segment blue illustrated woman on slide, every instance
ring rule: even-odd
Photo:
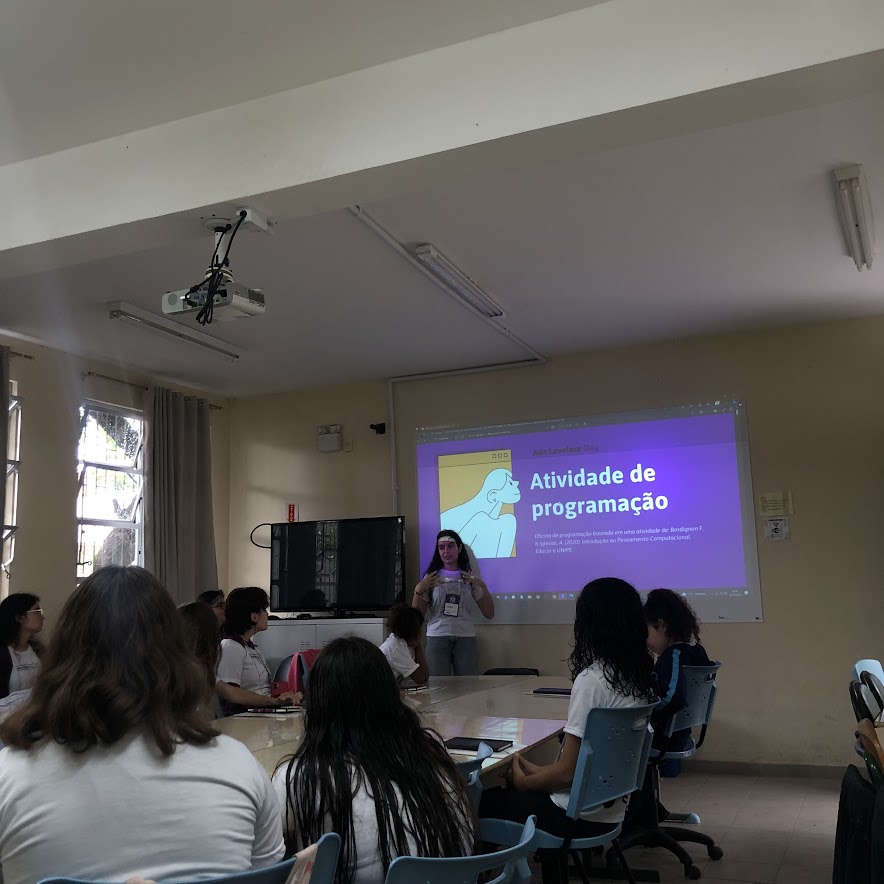
[[[513,514],[500,514],[504,504],[514,504],[520,500],[519,483],[514,480],[510,470],[498,467],[487,474],[479,491],[473,498],[446,511],[441,514],[441,525],[459,533],[464,543],[471,548],[476,558],[510,557],[513,553],[517,522]]]

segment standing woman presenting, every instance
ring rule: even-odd
[[[475,626],[477,612],[490,621],[494,616],[494,605],[487,586],[478,573],[478,566],[470,563],[468,551],[457,532],[444,530],[437,535],[436,550],[423,578],[415,587],[412,605],[423,612],[426,621],[427,649],[426,655],[430,673],[435,676],[478,675],[478,651]]]

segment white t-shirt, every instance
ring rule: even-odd
[[[418,669],[418,665],[415,661],[413,650],[404,639],[390,633],[386,640],[381,644],[380,649],[386,657],[397,680],[401,681],[408,678]]]
[[[92,881],[123,881],[136,874],[154,881],[215,878],[270,865],[282,860],[284,849],[278,803],[267,775],[243,743],[223,735],[203,746],[180,744],[171,757],[162,756],[154,742],[139,731],[110,746],[97,746],[80,755],[49,740],[28,752],[7,747],[0,751],[0,872],[4,884],[30,884],[48,877],[71,876]]]
[[[0,698],[0,718],[22,703],[29,698],[32,692],[30,688],[25,690],[13,692],[3,698]],[[2,884],[2,878],[0,878],[0,884]],[[3,744],[0,744],[1,749]]]
[[[483,616],[477,605],[477,600],[481,598],[484,591],[461,579],[450,579],[443,576],[442,581],[432,591],[431,599],[426,616],[426,633],[428,637],[441,636],[475,637],[475,622],[482,620]],[[455,617],[446,612],[458,611]]]
[[[356,866],[353,884],[383,884],[385,877],[378,847],[377,815],[374,800],[364,784],[352,797],[352,814],[354,829],[354,846],[356,854]],[[286,806],[286,774],[288,764],[275,771],[273,780],[282,814],[284,832],[298,850],[306,846],[299,841],[300,835]],[[467,827],[472,817],[471,811],[461,808],[462,819]],[[416,842],[409,835],[407,842],[410,855],[416,855]],[[453,791],[447,803],[453,813],[458,812]],[[395,785],[396,807],[402,808],[401,792]],[[464,843],[464,855],[472,854],[473,843]],[[324,831],[332,831],[331,818],[327,817]],[[415,827],[406,823],[406,830],[411,831]],[[293,776],[298,775],[294,769]]]
[[[570,698],[567,721],[564,732],[582,740],[589,711],[594,708],[620,708],[647,705],[647,702],[613,691],[605,679],[601,665],[595,663],[578,674],[574,681]],[[603,823],[621,823],[625,816],[628,798],[622,798],[609,808],[603,807],[581,814],[582,819]],[[550,794],[552,801],[566,811],[570,797],[570,788]]]
[[[40,668],[40,660],[32,646],[28,645],[25,651],[20,652],[16,650],[11,644],[8,648],[12,663],[9,684],[9,693],[32,688]]]
[[[221,641],[221,657],[217,674],[218,680],[233,684],[250,691],[267,696],[271,694],[272,675],[261,651],[256,647],[241,644],[233,639],[226,638]]]

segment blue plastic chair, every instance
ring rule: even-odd
[[[479,805],[481,801],[483,786],[481,779],[481,769],[473,771],[467,782],[467,789],[473,809],[478,812]]]
[[[659,825],[663,822],[683,822],[701,824],[698,814],[669,814],[663,819],[659,819],[660,797],[660,764],[665,761],[688,759],[703,745],[717,695],[717,675],[721,663],[707,666],[687,666],[683,668],[686,692],[686,705],[668,720],[664,733],[668,741],[676,732],[701,727],[697,741],[692,738],[685,750],[665,751],[652,750],[647,782],[642,791],[643,802],[647,805],[644,812],[651,817],[640,821],[640,828],[629,833],[620,843],[623,850],[639,845],[647,847],[662,847],[673,853],[683,865],[687,878],[696,879],[701,876],[690,855],[678,842],[683,841],[705,845],[709,858],[720,860],[724,853],[710,836],[695,830]]]
[[[884,686],[881,679],[872,672],[867,670],[862,673],[861,678],[861,683],[868,691],[871,695],[875,703],[880,710],[884,711]]]
[[[384,884],[457,884],[474,884],[481,873],[504,866],[502,872],[495,878],[488,880],[485,884],[510,884],[514,882],[529,882],[531,876],[527,861],[535,833],[536,818],[531,815],[522,827],[516,843],[511,847],[494,853],[478,856],[447,858],[398,857],[390,864]],[[489,840],[485,827],[483,822],[481,829],[482,839]]]
[[[878,679],[884,682],[884,668],[879,660],[875,659],[868,658],[859,660],[854,664],[853,671],[853,679],[856,681],[862,681],[862,672],[867,671],[877,676]]]
[[[866,681],[851,681],[849,687],[849,694],[857,722],[867,718],[873,721],[878,720],[884,711],[884,703],[880,701],[880,696]],[[871,675],[867,672],[863,672],[864,679],[868,679]]]
[[[589,713],[580,749],[566,814],[576,829],[583,813],[629,795],[641,787],[647,765],[653,736],[649,721],[654,705],[620,708],[593,708]],[[617,840],[622,830],[622,824],[611,824],[611,829],[601,835],[580,838],[555,836],[542,830],[537,831],[531,845],[532,850],[553,851],[560,855],[555,860],[562,884],[567,883],[567,859],[570,854],[584,883],[589,882],[579,851],[588,851],[611,842],[627,880],[635,883]],[[512,844],[519,825],[508,820],[482,820],[482,833],[485,840],[497,844]]]
[[[480,742],[478,746],[475,758],[456,763],[458,770],[466,782],[469,782],[471,775],[476,771],[480,771],[484,761],[493,754],[492,748],[484,742]]]
[[[665,730],[667,740],[680,731],[701,727],[699,738],[696,742],[692,739],[687,749],[676,751],[667,751],[661,754],[652,750],[652,757],[667,760],[683,760],[692,756],[703,743],[712,714],[717,694],[717,674],[722,664],[718,662],[708,666],[683,666],[686,691],[686,702],[684,707],[671,717]]]
[[[319,838],[311,880],[311,884],[333,884],[340,850],[341,841],[340,836],[335,833],[328,833]],[[257,870],[243,872],[228,876],[207,880],[202,884],[285,884],[296,860],[292,858],[276,865]],[[42,880],[39,884],[93,884],[95,883],[73,878],[50,878]]]
[[[340,836],[336,833],[327,833],[318,840],[312,875],[309,884],[333,884],[335,877],[341,844]],[[252,879],[251,884],[275,884],[275,880],[265,882],[258,879]],[[238,884],[234,881],[229,881],[225,879],[224,884]]]
[[[866,716],[864,709],[862,715],[857,714],[857,721],[864,717],[869,717],[873,720],[879,716],[882,704],[879,703],[873,692],[863,678],[863,673],[868,672],[877,677],[879,681],[884,682],[884,668],[879,660],[870,658],[857,660],[853,668],[853,680],[859,683],[858,690],[870,715]]]

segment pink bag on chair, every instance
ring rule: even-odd
[[[288,668],[285,681],[272,681],[271,695],[275,697],[287,692],[299,692],[303,694],[310,668],[320,653],[320,649],[310,649],[293,654]]]
[[[289,669],[288,678],[289,690],[296,692],[304,693],[306,683],[308,679],[310,669],[320,653],[320,649],[309,649],[294,655]]]

